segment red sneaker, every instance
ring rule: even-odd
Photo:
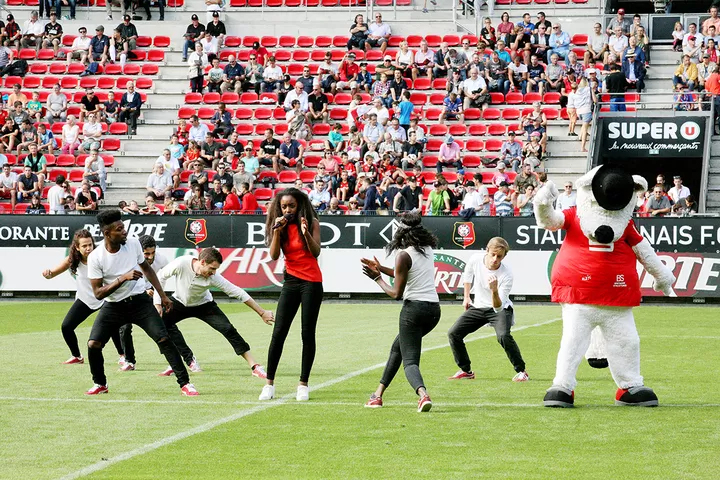
[[[84,363],[84,359],[82,356],[78,357],[73,357],[61,363],[65,365],[76,364],[82,364]]]
[[[252,376],[262,379],[267,379],[267,374],[263,366],[257,364],[252,367]]]
[[[459,370],[457,373],[447,379],[452,380],[466,379],[470,380],[475,379],[475,375],[472,371],[468,373],[463,371],[464,370]]]
[[[432,407],[432,402],[429,396],[427,394],[422,396],[419,400],[418,405],[418,412],[429,412]]]
[[[197,396],[200,394],[199,393],[196,389],[193,384],[188,383],[181,387],[181,391],[182,395],[187,396]]]
[[[175,373],[174,372],[172,368],[168,366],[164,371],[158,374],[158,376],[171,376]]]
[[[92,388],[85,392],[86,395],[95,395],[104,394],[108,393],[108,388],[109,387],[101,385],[95,384]]]
[[[121,366],[119,370],[122,371],[134,371],[135,369],[135,365],[132,363],[126,362]]]
[[[383,406],[383,402],[382,397],[379,397],[374,394],[372,394],[369,399],[365,404],[364,407],[367,408],[380,408]]]

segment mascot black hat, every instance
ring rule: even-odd
[[[621,210],[628,206],[634,194],[634,181],[632,175],[622,167],[618,165],[609,165],[605,164],[596,173],[592,180],[592,191],[595,198],[599,205],[606,210],[615,211]]]

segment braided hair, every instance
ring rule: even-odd
[[[413,247],[419,253],[425,255],[425,247],[436,248],[438,240],[436,236],[422,225],[422,217],[418,211],[410,211],[396,217],[400,224],[392,240],[386,247],[386,251],[388,255],[397,250]]]

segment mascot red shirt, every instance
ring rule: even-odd
[[[576,212],[576,207],[562,211],[565,217],[564,227],[566,235],[553,267],[551,278],[552,302],[574,304],[590,304],[607,306],[628,307],[639,306],[641,298],[640,284],[636,268],[636,253],[631,249],[643,240],[631,219],[618,241],[608,244],[591,243],[582,230]]]

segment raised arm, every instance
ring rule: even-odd
[[[535,215],[539,227],[552,231],[560,229],[564,226],[565,217],[563,213],[555,210],[553,205],[558,195],[557,189],[552,181],[547,181],[535,196],[533,203]]]
[[[42,274],[46,279],[50,279],[55,277],[68,270],[71,264],[70,257],[66,257],[60,264],[53,268],[44,270]]]
[[[396,276],[392,287],[383,280],[379,270],[365,263],[363,265],[363,273],[377,283],[387,295],[396,300],[402,300],[407,281],[408,273],[412,265],[412,258],[405,252],[401,252],[396,256],[394,272]]]

